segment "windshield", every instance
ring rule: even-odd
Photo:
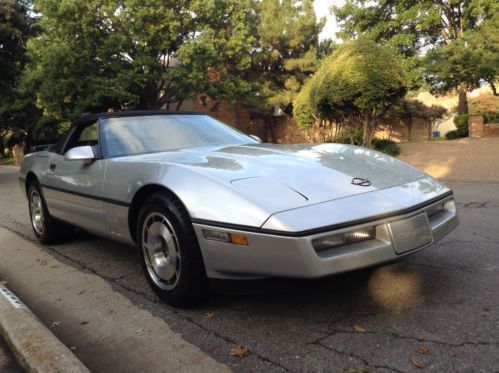
[[[254,139],[206,115],[188,115],[158,115],[101,119],[103,146],[106,156],[112,157],[166,151],[170,150],[211,145],[230,145],[251,144],[258,143]]]

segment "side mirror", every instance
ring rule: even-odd
[[[65,160],[72,161],[80,160],[87,161],[92,161],[95,159],[95,155],[92,147],[90,146],[78,146],[80,147],[75,147],[69,150],[65,153]]]
[[[250,134],[249,136],[260,143],[264,142],[258,137],[258,136]]]

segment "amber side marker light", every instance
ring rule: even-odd
[[[205,239],[210,240],[222,242],[230,243],[238,245],[243,245],[247,246],[249,243],[247,236],[237,233],[231,233],[216,231],[215,230],[203,229],[202,231]]]
[[[231,241],[234,244],[241,245],[245,245],[247,246],[249,244],[247,236],[240,234],[234,233],[230,233]]]

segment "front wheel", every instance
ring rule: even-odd
[[[137,241],[141,254],[144,273],[150,285],[157,295],[168,304],[175,306],[186,306],[194,304],[208,295],[209,290],[204,266],[198,242],[188,214],[184,207],[174,198],[165,193],[156,193],[147,199],[141,209],[139,214],[137,230]]]

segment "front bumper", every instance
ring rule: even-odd
[[[208,277],[222,279],[250,279],[272,277],[316,278],[353,270],[395,260],[419,251],[439,240],[458,226],[459,222],[452,194],[444,198],[421,207],[409,213],[396,215],[354,225],[331,231],[297,237],[232,229],[196,223],[194,226],[200,245]],[[390,231],[391,223],[423,215],[427,218],[431,232],[430,240],[423,245],[401,253],[396,248]],[[318,251],[311,242],[315,239],[323,238],[364,227],[374,227],[376,231],[376,237],[369,240]],[[202,229],[214,229],[221,232],[245,234],[248,238],[249,246],[244,246],[204,239]]]

